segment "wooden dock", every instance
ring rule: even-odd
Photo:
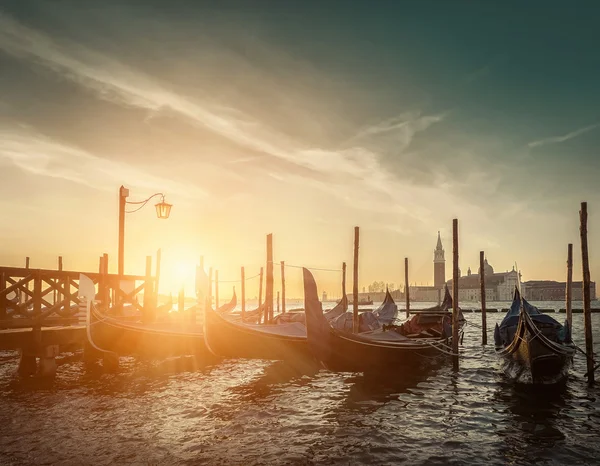
[[[24,268],[12,267],[0,267],[0,350],[19,350],[21,357],[19,368],[20,375],[29,375],[54,376],[56,369],[55,356],[62,350],[68,349],[85,348],[87,340],[85,323],[86,315],[81,309],[78,293],[80,275],[84,274],[97,286],[96,299],[97,305],[108,313],[117,316],[122,315],[125,306],[138,311],[144,321],[153,318],[157,300],[154,277],[148,272],[145,276],[108,274],[108,255],[100,257],[99,272],[62,271],[62,261],[59,257],[59,270],[39,269],[30,269],[28,259]],[[138,296],[143,292],[143,297]]]

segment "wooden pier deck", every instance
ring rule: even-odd
[[[74,326],[62,326],[42,327],[38,329],[24,328],[17,328],[0,330],[0,350],[12,350],[26,348],[33,348],[37,346],[45,347],[48,346],[73,346],[82,347],[86,339],[86,327],[82,325]]]

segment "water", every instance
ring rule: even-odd
[[[599,388],[586,388],[584,359],[579,354],[564,386],[539,390],[511,385],[502,375],[492,347],[480,347],[481,330],[471,324],[466,328],[460,372],[454,374],[447,359],[418,375],[395,373],[393,366],[383,378],[366,377],[361,374],[335,373],[317,369],[300,375],[281,362],[257,361],[226,361],[205,367],[190,357],[155,362],[123,357],[119,373],[106,374],[100,366],[87,371],[76,355],[61,355],[55,381],[20,380],[14,375],[18,361],[14,352],[0,352],[0,464],[290,464],[574,464],[595,464],[600,454],[600,413]],[[574,334],[575,341],[583,347],[582,314],[574,314]],[[502,318],[503,313],[488,314],[488,339],[493,340],[493,325]],[[600,314],[594,314],[595,340],[600,343]],[[468,322],[480,323],[480,314],[465,313]],[[540,303],[540,307],[562,307],[562,303]],[[562,321],[565,314],[555,314]]]

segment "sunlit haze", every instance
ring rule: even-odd
[[[511,7],[474,2],[390,2],[384,11],[362,2],[236,2],[168,2],[149,1],[123,7],[117,3],[5,1],[0,4],[0,200],[2,215],[0,262],[21,267],[29,255],[32,267],[55,268],[58,255],[63,255],[65,269],[97,271],[99,256],[108,252],[111,272],[117,269],[118,187],[125,184],[134,202],[160,191],[173,206],[169,220],[158,220],[151,205],[125,218],[125,272],[144,274],[145,257],[162,248],[161,292],[193,290],[195,267],[200,257],[226,281],[238,280],[243,265],[249,278],[265,265],[265,235],[273,232],[275,262],[339,270],[344,260],[352,267],[353,226],[361,226],[360,289],[375,280],[402,284],[404,256],[410,258],[412,283],[433,284],[433,251],[439,230],[449,259],[452,219],[460,219],[460,267],[477,269],[481,249],[497,271],[510,270],[516,261],[524,280],[543,279],[564,280],[567,243],[575,243],[575,280],[581,277],[578,209],[584,200],[589,202],[590,257],[592,281],[600,271],[596,243],[599,238],[600,69],[592,33],[598,16],[548,7],[543,16],[533,6],[516,14]],[[341,272],[314,272],[321,289],[339,297]],[[288,269],[288,297],[302,296],[302,270]],[[248,282],[247,298],[257,296],[258,282]],[[234,283],[222,283],[221,296],[228,299]]]

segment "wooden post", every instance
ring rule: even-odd
[[[277,295],[277,301],[276,299],[277,305],[277,314],[281,313],[280,312],[280,293],[278,290]]]
[[[28,295],[19,290],[19,304],[21,304],[28,299]],[[30,258],[26,256],[25,264],[25,268],[29,270],[30,264]],[[25,285],[26,289],[29,290],[29,283],[28,281]]]
[[[586,352],[587,368],[588,384],[593,386],[594,382],[593,339],[592,334],[591,315],[590,276],[588,250],[587,229],[587,202],[582,202],[580,213],[580,230],[582,258],[583,279],[582,283],[583,289],[584,324]]]
[[[453,218],[453,299],[452,330],[452,352],[453,366],[454,370],[458,370],[459,366],[458,351],[458,300],[458,296],[459,290],[458,286],[459,272],[458,273],[459,267],[458,262],[459,258],[458,241],[458,220]]]
[[[55,304],[62,301],[62,294],[54,290],[54,297],[53,304]],[[62,258],[62,256],[58,256],[58,271],[62,271],[63,267]],[[62,281],[59,277],[55,281],[56,284],[59,285],[63,282]]]
[[[110,285],[108,271],[109,258],[107,253],[103,253],[103,275],[104,289],[101,298],[105,304],[107,312],[110,308]]]
[[[261,309],[262,297],[263,276],[263,267],[261,267],[260,270],[259,288],[258,303],[259,314],[258,321],[259,325],[261,322],[261,317],[262,319],[264,309]]]
[[[348,305],[346,295],[346,262],[343,262],[342,267],[342,302],[344,306],[344,312],[346,312],[348,308]]]
[[[151,274],[152,270],[152,259],[151,255],[146,257],[145,279],[144,284],[143,317],[143,321],[150,322],[154,320],[153,298],[154,292],[152,284],[152,278]]]
[[[572,285],[573,263],[573,244],[569,243],[568,246],[567,271],[566,294],[566,315],[569,329],[572,333]]]
[[[357,225],[354,230],[354,253],[353,276],[353,333],[358,333],[359,327],[358,300],[358,274],[359,232],[359,228]]]
[[[241,268],[241,313],[242,321],[244,321],[245,317],[245,270],[243,266]]]
[[[208,308],[212,309],[212,267],[209,268],[209,273],[208,294],[207,298],[210,305],[210,307]]]
[[[0,320],[6,319],[7,309],[7,303],[8,297],[3,293],[6,288],[6,280],[5,271],[0,267]]]
[[[159,248],[156,255],[157,256],[156,260],[157,260],[156,266],[155,279],[155,286],[154,284],[155,292],[155,302],[156,306],[158,304],[159,286],[160,277],[161,265],[161,249]]]
[[[484,251],[480,251],[480,282],[481,304],[481,311],[482,333],[482,345],[487,345],[487,335],[486,312],[486,297],[485,276],[484,261],[485,263],[484,255]]]
[[[266,240],[267,255],[266,274],[265,301],[265,323],[270,322],[273,317],[273,292],[274,284],[273,249],[272,234],[268,234]]]
[[[281,260],[281,277],[282,283],[281,288],[282,286],[281,293],[281,305],[282,313],[286,313],[286,305],[285,298],[286,300],[285,283],[285,262]]]
[[[409,268],[409,261],[407,257],[405,257],[405,291],[406,313],[406,318],[408,318],[410,313],[410,301],[409,280],[409,276],[408,272]]]
[[[219,279],[218,270],[216,270],[215,273],[215,309],[218,310],[219,306]]]
[[[182,314],[183,314],[184,310],[185,299],[184,290],[183,286],[182,286],[178,294],[178,312]]]

